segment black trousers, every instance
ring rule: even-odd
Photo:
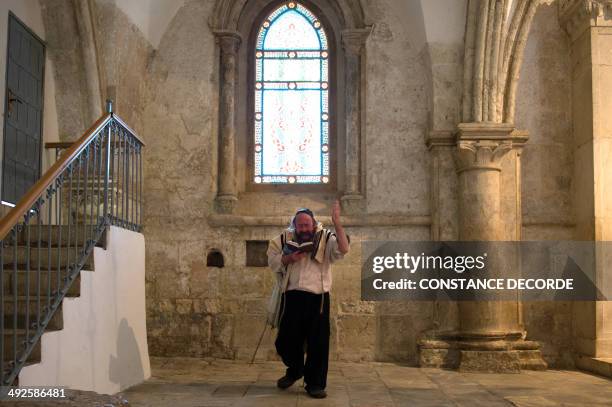
[[[284,309],[280,323],[275,344],[277,352],[287,367],[286,374],[291,377],[297,379],[303,377],[307,388],[326,388],[328,367],[330,327],[329,312],[330,300],[329,293],[324,293],[323,297],[324,301],[322,314],[320,311],[322,295],[298,290],[290,290],[285,293],[281,302],[281,311],[284,304]],[[306,361],[304,364],[304,354],[306,350]]]

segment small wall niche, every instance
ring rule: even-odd
[[[268,265],[267,255],[268,241],[266,240],[246,240],[246,266],[253,267],[267,267]]]
[[[207,267],[216,267],[223,268],[224,266],[224,259],[223,255],[220,250],[216,249],[211,249],[208,251],[207,258]]]

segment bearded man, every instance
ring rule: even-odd
[[[328,368],[330,328],[329,314],[332,279],[330,265],[336,261],[342,259],[349,250],[349,239],[340,223],[340,204],[337,199],[333,204],[331,216],[335,229],[335,233],[325,228],[316,220],[312,211],[306,208],[299,209],[294,216],[289,227],[281,235],[270,241],[267,253],[269,265],[275,273],[289,273],[287,286],[281,302],[282,313],[275,345],[277,352],[287,367],[285,375],[277,381],[277,386],[283,390],[304,376],[305,389],[312,398],[323,398],[327,395],[325,391]],[[307,358],[304,364],[304,352]]]

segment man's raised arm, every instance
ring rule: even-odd
[[[338,200],[336,200],[333,205],[332,210],[332,221],[334,225],[338,245],[338,249],[342,254],[346,254],[349,250],[349,246],[348,239],[340,221],[340,204]]]

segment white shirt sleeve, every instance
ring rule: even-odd
[[[332,234],[329,239],[326,246],[326,257],[329,259],[330,263],[334,263],[335,261],[343,259],[345,255],[339,250],[337,238],[335,234]],[[350,249],[350,242],[349,247]]]

